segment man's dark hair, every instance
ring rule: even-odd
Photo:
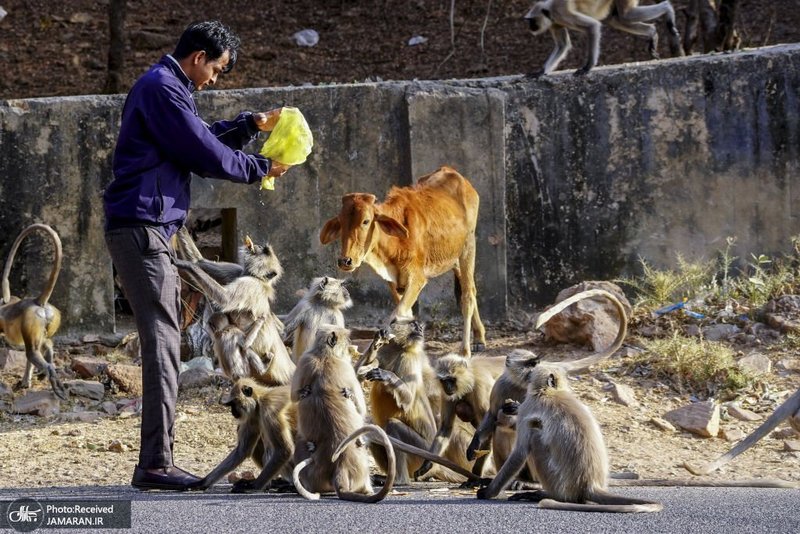
[[[229,51],[230,59],[223,73],[231,72],[237,60],[237,52],[240,45],[240,39],[227,27],[218,21],[193,22],[186,28],[181,36],[173,54],[176,60],[184,59],[194,52],[200,50],[205,51],[207,58],[211,61],[219,59],[225,51]]]

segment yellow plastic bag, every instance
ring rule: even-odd
[[[313,137],[309,127],[302,113],[296,107],[284,107],[273,130],[259,152],[272,160],[288,165],[296,165],[305,162],[313,147]],[[261,189],[274,190],[274,177],[265,176],[262,180]]]
[[[261,150],[261,154],[271,159],[287,165],[297,165],[305,162],[313,147],[313,136],[305,119],[300,110],[294,107],[284,107],[274,128]]]

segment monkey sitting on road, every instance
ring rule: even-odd
[[[26,354],[26,368],[20,381],[14,389],[30,388],[34,367],[46,375],[55,394],[64,401],[68,398],[67,392],[57,375],[53,360],[54,353],[52,338],[59,329],[61,317],[60,311],[48,302],[52,294],[59,273],[62,260],[62,245],[57,233],[49,226],[42,224],[33,224],[22,231],[14,242],[7,258],[2,277],[2,301],[0,301],[0,334],[13,348],[24,349]],[[39,297],[21,299],[10,294],[9,276],[18,247],[25,238],[36,230],[42,231],[53,241],[55,260],[48,280]]]
[[[527,492],[513,496],[512,500],[538,500],[540,508],[581,511],[622,512],[656,512],[662,510],[662,504],[614,495],[607,492],[609,467],[608,456],[599,425],[587,407],[578,400],[569,388],[566,372],[561,364],[546,362],[530,369],[528,380],[529,384],[526,399],[519,407],[517,418],[517,439],[513,451],[492,482],[477,492],[478,499],[492,499],[506,488],[525,464],[535,475],[545,491]]]
[[[671,50],[674,55],[683,55],[679,33],[676,27],[674,10],[669,1],[665,0],[653,6],[638,6],[638,0],[540,0],[534,4],[524,18],[528,21],[530,31],[535,35],[539,35],[549,30],[555,42],[556,46],[546,61],[542,71],[536,75],[549,74],[554,71],[570,50],[571,44],[568,30],[575,30],[587,34],[587,55],[585,63],[575,74],[579,75],[588,73],[598,63],[600,47],[601,21],[605,20],[614,28],[637,35],[649,37],[649,51],[652,58],[657,59],[658,34],[655,26],[648,22],[666,15]]]
[[[435,363],[436,375],[443,392],[443,407],[439,429],[430,448],[430,452],[437,455],[443,454],[449,444],[457,417],[477,429],[484,415],[490,409],[490,395],[496,380],[503,372],[505,357],[479,357],[467,358],[454,354],[448,354],[439,358]],[[480,476],[488,456],[482,456],[475,461],[472,472]],[[433,465],[429,462],[425,462],[414,474],[415,478],[421,478]]]
[[[298,444],[295,455],[296,466],[293,473],[294,486],[302,496],[314,500],[319,499],[319,492],[335,491],[339,498],[359,502],[379,502],[391,491],[394,479],[394,454],[392,445],[383,430],[374,425],[365,425],[366,407],[364,395],[351,361],[349,333],[345,328],[329,325],[320,325],[314,343],[300,358],[291,386],[291,396],[298,406]],[[373,433],[381,439],[390,463],[386,482],[379,492],[374,494],[370,478],[368,449],[359,440],[354,447],[348,444],[366,431]]]
[[[255,480],[240,480],[233,485],[232,493],[239,493],[264,490],[276,476],[280,475],[289,480],[291,473],[295,445],[296,423],[296,404],[290,400],[290,386],[266,387],[249,378],[244,378],[235,382],[231,390],[222,399],[223,404],[230,407],[233,416],[239,421],[236,446],[224,460],[210,473],[199,482],[198,489],[207,489],[250,457],[262,470]]]
[[[295,364],[302,355],[313,343],[318,329],[321,324],[329,324],[341,327],[345,326],[343,310],[352,306],[352,300],[342,280],[326,276],[314,279],[303,297],[295,306],[284,319],[284,340],[293,339],[292,348],[292,356]]]
[[[295,366],[282,340],[281,331],[283,326],[271,310],[270,303],[274,297],[274,284],[282,273],[282,267],[270,245],[257,246],[248,237],[239,255],[247,273],[222,286],[195,261],[176,260],[176,265],[189,273],[209,301],[225,318],[209,318],[208,322],[213,325],[226,325],[221,329],[212,331],[215,352],[223,369],[250,369],[253,377],[266,385],[282,385],[290,383]],[[240,339],[247,339],[253,335],[250,347],[264,362],[263,367],[242,361],[250,352],[235,349],[234,345]],[[237,327],[241,333],[230,330],[229,327]],[[222,332],[230,335],[221,336]],[[258,322],[264,323],[259,327]]]

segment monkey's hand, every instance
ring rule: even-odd
[[[427,472],[431,470],[433,466],[432,462],[429,460],[425,460],[419,469],[414,472],[414,478],[418,480],[419,479],[424,476]]]
[[[299,390],[298,394],[300,399],[304,399],[310,395],[312,390],[310,385],[306,385]]]
[[[374,368],[367,372],[365,376],[367,380],[379,382],[386,383],[390,381],[390,376],[388,372],[383,369],[379,368]]]
[[[354,395],[353,391],[349,388],[345,387],[346,388],[342,388],[342,393],[344,397],[348,399],[353,399]]]
[[[488,487],[492,480],[493,479],[481,479],[480,486],[478,490],[476,495],[477,499],[482,500],[490,499],[491,498],[488,494]]]
[[[468,461],[473,461],[476,457],[476,452],[480,445],[479,440],[480,442],[480,436],[476,433],[470,443],[466,451],[466,457]]]
[[[308,452],[312,453],[316,450],[316,446],[314,442],[309,441],[307,442],[306,443],[306,448]]]
[[[517,415],[520,404],[518,401],[511,399],[506,399],[504,403],[501,408],[502,412],[507,415]]]
[[[395,336],[389,332],[388,328],[380,328],[376,333],[373,339],[373,348],[377,350],[381,347],[389,343]]]
[[[238,494],[247,493],[251,493],[257,490],[254,486],[254,480],[241,479],[234,483],[230,493],[240,493]]]

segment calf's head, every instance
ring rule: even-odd
[[[320,233],[320,241],[324,246],[338,238],[341,238],[341,251],[337,263],[339,269],[348,272],[353,271],[359,267],[367,255],[372,251],[382,234],[399,238],[408,238],[408,230],[402,223],[391,217],[382,214],[374,195],[365,193],[351,193],[342,197],[342,207],[339,214],[326,222]]]

